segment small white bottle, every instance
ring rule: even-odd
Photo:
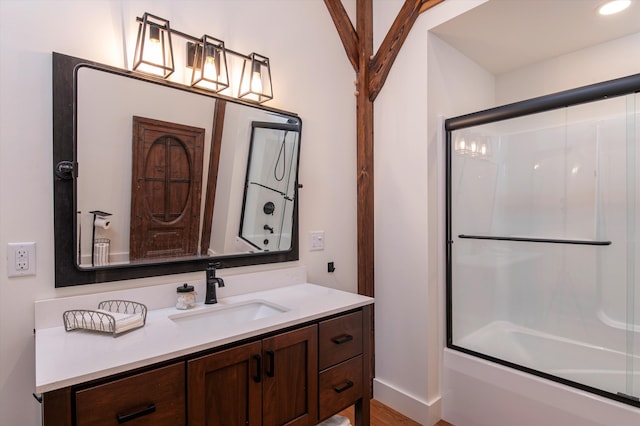
[[[183,310],[189,309],[195,306],[195,299],[196,293],[193,286],[184,283],[183,285],[177,288],[177,299],[176,308]]]

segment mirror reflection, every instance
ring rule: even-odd
[[[226,256],[292,249],[300,130],[300,120],[295,116],[253,107],[166,86],[91,67],[82,67],[77,70],[76,93],[76,154],[78,165],[76,184],[76,264],[83,269],[116,265],[151,263],[206,256]],[[273,212],[265,215],[263,207],[268,201],[274,204]]]
[[[298,128],[296,124],[284,124],[264,122],[253,122],[250,152],[247,168],[240,234],[240,238],[250,246],[252,250],[282,250],[291,247],[292,233],[293,204],[295,200],[295,174],[298,155]]]

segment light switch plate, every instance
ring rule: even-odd
[[[310,248],[308,248],[312,251],[324,250],[325,239],[324,238],[324,231],[313,231],[311,232],[310,233]]]

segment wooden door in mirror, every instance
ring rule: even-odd
[[[201,180],[205,129],[140,117],[133,117],[133,156],[130,247],[130,260],[184,256],[194,256],[198,254],[199,227],[201,199]]]

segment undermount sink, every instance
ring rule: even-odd
[[[262,300],[254,300],[227,305],[215,305],[181,313],[170,315],[169,318],[175,322],[182,324],[201,325],[216,325],[227,326],[245,323],[283,313],[290,309]]]

